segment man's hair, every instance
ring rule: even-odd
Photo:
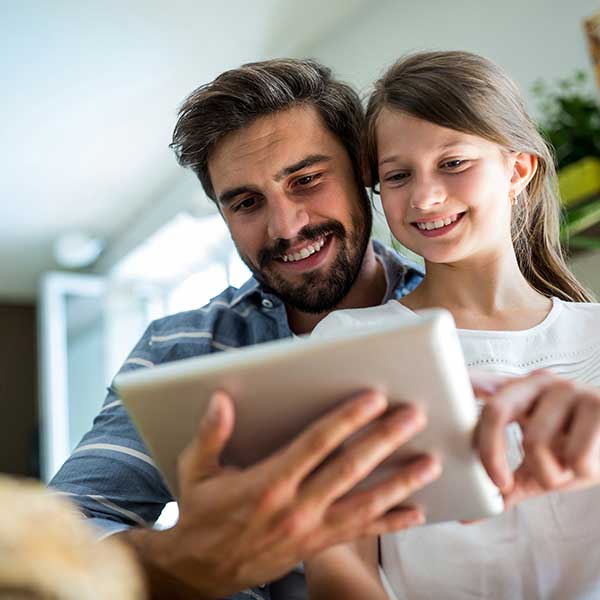
[[[171,144],[180,165],[191,168],[197,175],[207,195],[215,202],[216,197],[208,169],[208,161],[212,150],[225,135],[249,126],[255,119],[297,106],[312,106],[316,108],[327,129],[337,137],[348,153],[357,181],[362,184],[361,157],[361,139],[364,123],[364,112],[358,95],[350,86],[333,78],[331,70],[312,60],[286,59],[273,59],[268,61],[249,63],[223,73],[213,81],[196,89],[184,102],[180,109]]]

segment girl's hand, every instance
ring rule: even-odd
[[[475,442],[483,464],[490,477],[503,493],[507,506],[547,491],[586,487],[600,483],[600,391],[589,386],[562,378],[547,371],[535,371],[528,375],[513,379],[478,373],[472,375],[473,388],[477,396],[485,402],[477,429]],[[516,421],[522,426],[524,455],[522,465],[513,473],[507,463],[505,429],[508,424]]]

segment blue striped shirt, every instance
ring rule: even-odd
[[[173,499],[145,446],[114,390],[110,387],[105,401],[91,428],[50,483],[51,487],[69,496],[92,522],[108,533],[118,531],[130,526],[151,526],[159,516],[165,504]],[[151,367],[162,363],[255,344],[291,336],[285,306],[278,297],[262,288],[253,278],[238,289],[230,287],[202,308],[169,316],[152,322],[121,368],[120,372]],[[383,302],[403,296],[416,287],[423,277],[418,265],[409,264],[390,249],[375,241],[375,252],[384,268],[387,288]],[[272,599],[268,585],[235,594],[234,599],[250,598]]]

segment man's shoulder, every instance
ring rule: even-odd
[[[384,302],[394,298],[399,298],[411,292],[422,280],[424,273],[424,269],[422,265],[402,255],[395,249],[377,240],[373,239],[373,245],[376,255],[384,267],[388,289]]]
[[[240,293],[243,288],[237,288],[230,286],[211,299],[207,304],[201,307],[168,315],[153,321],[152,328],[155,333],[162,333],[183,327],[203,329],[214,327],[217,322],[225,316],[238,319],[246,319],[254,317],[252,309],[257,306],[250,294],[244,296]]]
[[[251,279],[240,288],[229,287],[215,297],[206,305],[195,309],[177,313],[163,317],[152,322],[145,335],[145,347],[151,348],[152,360],[155,364],[217,351],[232,349],[280,337],[277,330],[265,309],[261,291],[255,280]]]

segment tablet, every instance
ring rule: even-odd
[[[444,471],[438,480],[413,495],[410,500],[425,506],[428,523],[450,520],[469,520],[497,514],[503,510],[502,498],[484,470],[471,443],[479,411],[469,380],[453,319],[446,310],[423,311],[423,318],[406,323],[393,321],[342,334],[335,338],[292,338],[183,360],[119,375],[115,381],[116,388],[171,491],[177,496],[176,462],[178,456],[195,434],[213,391],[221,388],[234,398],[236,418],[234,431],[223,456],[223,462],[243,468],[253,464],[286,445],[310,423],[336,406],[344,399],[360,390],[376,387],[387,394],[391,404],[406,401],[421,405],[428,415],[428,427],[377,469],[361,486],[369,485],[385,477],[415,453],[434,452],[441,457]]]

